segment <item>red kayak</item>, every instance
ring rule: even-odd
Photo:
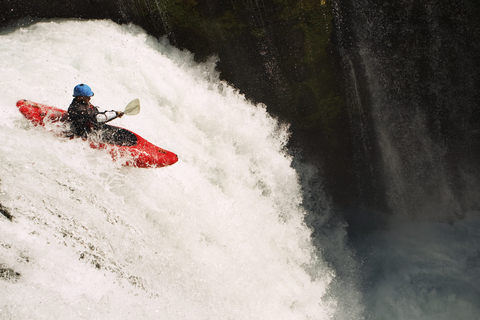
[[[105,125],[89,139],[90,146],[95,149],[99,148],[108,150],[114,160],[121,159],[123,165],[144,168],[152,168],[163,167],[171,165],[178,161],[177,155],[171,152],[154,145],[138,135],[126,129],[109,125]],[[16,104],[22,114],[36,126],[39,125],[45,126],[47,123],[52,124],[61,124],[68,121],[68,113],[64,110],[26,100],[19,100]]]

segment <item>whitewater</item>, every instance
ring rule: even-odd
[[[118,25],[110,21],[80,21],[62,20],[35,22],[24,20],[0,33],[0,278],[0,319],[386,319],[477,319],[480,312],[480,212],[465,212],[463,219],[449,223],[434,221],[412,221],[403,217],[391,217],[382,228],[347,243],[347,224],[328,212],[328,197],[323,190],[317,169],[299,163],[286,148],[289,136],[288,127],[270,116],[263,105],[254,105],[230,85],[220,80],[215,68],[215,57],[204,63],[195,62],[191,53],[174,48],[164,39],[152,38],[135,25]],[[55,125],[46,129],[32,126],[15,107],[16,100],[25,99],[66,109],[72,100],[73,87],[80,83],[87,83],[95,93],[91,102],[102,110],[122,110],[129,101],[138,98],[142,105],[140,114],[114,120],[111,124],[127,128],[153,143],[179,155],[178,163],[162,169],[141,169],[122,166],[122,161],[113,161],[105,150],[95,150],[79,139],[71,140],[55,135]]]
[[[329,319],[337,303],[326,293],[334,274],[311,244],[311,230],[305,226],[298,178],[285,149],[288,133],[287,128],[268,115],[264,106],[252,104],[230,86],[218,80],[213,60],[202,64],[195,63],[191,54],[177,50],[164,41],[159,41],[135,26],[119,26],[110,21],[56,21],[38,23],[3,32],[0,42],[1,69],[0,172],[0,203],[12,215],[12,222],[0,215],[0,267],[5,276],[0,280],[0,318],[8,319]],[[102,110],[122,110],[131,99],[139,98],[142,106],[140,114],[115,120],[111,123],[134,131],[153,143],[179,154],[179,163],[159,170],[123,167],[103,150],[93,150],[82,140],[69,140],[30,125],[14,106],[17,99],[27,99],[66,109],[71,102],[73,86],[87,83],[95,93],[91,102]]]

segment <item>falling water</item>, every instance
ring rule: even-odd
[[[0,38],[1,54],[0,140],[0,200],[4,214],[0,216],[0,319],[48,318],[78,319],[330,319],[335,312],[337,299],[328,289],[335,274],[311,243],[311,232],[304,222],[301,191],[297,175],[285,150],[288,130],[267,114],[264,106],[251,104],[233,88],[217,79],[213,62],[195,64],[190,53],[180,51],[147,35],[136,26],[119,26],[109,21],[54,21],[34,24],[5,31]],[[28,123],[14,106],[17,99],[27,99],[63,108],[69,106],[73,86],[86,82],[96,94],[91,101],[101,109],[120,110],[133,98],[139,98],[143,107],[140,114],[115,120],[113,124],[129,128],[155,144],[178,154],[180,161],[171,167],[153,170],[122,167],[101,150],[94,150],[81,140],[67,140]]]

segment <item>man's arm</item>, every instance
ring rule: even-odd
[[[99,113],[96,115],[96,119],[98,123],[105,123],[110,121],[118,117],[122,117],[123,116],[123,112],[115,111],[107,111]]]

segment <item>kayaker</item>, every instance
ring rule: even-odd
[[[74,87],[73,97],[74,97],[68,109],[68,114],[71,125],[71,130],[74,135],[79,137],[86,138],[92,131],[100,128],[105,123],[117,118],[121,118],[124,113],[120,111],[108,111],[100,112],[97,107],[93,106],[89,101],[94,94],[90,87],[85,84],[80,84]]]

